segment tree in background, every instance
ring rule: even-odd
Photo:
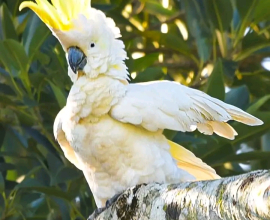
[[[239,135],[235,140],[231,141],[215,136],[205,136],[197,132],[187,133],[165,131],[166,136],[189,149],[215,169],[222,176],[230,176],[257,169],[269,169],[270,146],[268,129],[270,128],[270,71],[270,38],[270,1],[247,0],[122,0],[92,0],[93,7],[98,8],[114,19],[121,30],[128,54],[130,58],[127,62],[131,76],[131,82],[140,82],[165,79],[175,81],[205,91],[210,95],[225,101],[251,113],[265,122],[263,126],[253,127],[232,123]],[[30,11],[19,12],[18,8],[22,0],[0,0],[1,9],[0,24],[0,176],[0,219],[85,219],[95,208],[94,201],[82,173],[66,160],[60,148],[53,138],[52,126],[54,119],[61,107],[63,107],[71,84],[68,77],[65,56],[61,46],[51,34],[48,28]]]

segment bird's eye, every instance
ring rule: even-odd
[[[90,46],[91,48],[95,47],[95,43],[91,43]]]

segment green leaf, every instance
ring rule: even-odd
[[[270,99],[270,95],[266,95],[262,97],[250,106],[247,110],[247,112],[250,112],[248,113],[253,114],[262,106]]]
[[[7,40],[3,41],[4,46],[6,50],[10,53],[11,57],[12,57],[13,65],[17,65],[18,70],[20,70],[23,72],[27,72],[28,68],[28,58],[23,47],[19,42],[12,40]]]
[[[165,46],[181,53],[186,56],[191,58],[196,59],[191,53],[191,52],[186,42],[179,36],[170,33],[164,34],[158,31],[146,31],[141,34],[146,37],[156,41]]]
[[[4,39],[11,39],[18,40],[18,38],[13,22],[11,15],[5,3],[1,7],[1,12],[2,20],[1,18],[2,24],[2,30]]]
[[[254,46],[251,46],[251,47],[247,49],[242,51],[234,56],[234,60],[236,61],[240,61],[246,58],[252,54],[258,51],[267,47],[270,47],[270,42],[264,42],[266,43],[261,43]]]
[[[75,168],[69,167],[63,167],[58,173],[55,179],[54,183],[56,184],[63,183],[67,181],[75,180],[79,178],[83,175],[81,171]]]
[[[14,73],[14,68],[16,69],[16,73],[13,75],[18,75],[22,80],[28,83],[29,84],[26,85],[30,87],[30,85],[28,77],[28,58],[22,45],[16,41],[12,40],[5,40],[1,42],[0,43],[0,48],[1,52],[0,55],[0,59],[9,71]]]
[[[43,187],[43,186],[38,180],[31,178],[27,178],[25,179],[15,187],[18,188],[24,188],[39,187]]]
[[[34,157],[32,155],[26,156],[25,157],[18,153],[4,151],[0,151],[0,157],[9,157],[15,159],[25,158],[26,159],[33,159]]]
[[[150,67],[148,68],[143,71],[139,73],[138,74],[134,80],[132,80],[133,84],[135,82],[145,82],[154,80],[158,80],[162,78],[163,76],[164,78],[164,74],[161,68],[157,67]]]
[[[195,137],[187,133],[178,132],[177,135],[174,136],[173,141],[182,145],[183,146],[185,146],[189,144],[205,144],[208,142],[205,139],[197,137]]]
[[[27,220],[48,220],[48,218],[46,217],[42,217],[36,216],[34,217],[27,217]]]
[[[225,91],[223,75],[223,68],[221,60],[218,60],[216,63],[212,72],[207,83],[205,90],[206,93],[211,96],[217,98],[221,100],[224,100],[225,96]]]
[[[59,171],[60,170],[63,168],[63,164],[61,160],[57,157],[51,153],[49,151],[46,156],[47,161],[50,172],[51,179],[55,177]]]
[[[254,21],[253,21],[255,24],[265,20],[269,20],[270,16],[270,10],[269,12],[270,5],[270,1],[258,1],[258,2],[255,8],[254,17]]]
[[[6,132],[6,128],[1,124],[0,125],[0,132],[1,130],[0,135],[0,150],[4,141]]]
[[[206,5],[207,13],[210,19],[210,20],[213,24],[215,29],[218,29],[222,32],[226,31],[229,27],[231,23],[233,16],[233,8],[231,4],[231,1],[225,0],[206,0]]]
[[[9,95],[11,96],[15,96],[16,94],[10,86],[5,84],[0,83],[0,93],[10,96]]]
[[[256,7],[257,2],[258,4],[258,0],[237,0],[236,3],[237,9],[239,13],[241,20],[239,27],[238,27],[234,41],[234,47],[238,46],[238,45],[240,41],[243,37],[246,30],[249,26],[254,16],[254,10]]]
[[[5,201],[3,197],[3,194],[1,192],[5,191],[3,189],[3,187],[1,190],[1,185],[0,187],[0,212],[3,213],[3,211],[4,211],[6,207],[5,206]],[[1,191],[2,189],[3,191]]]
[[[12,14],[13,18],[14,17],[19,13],[19,6],[22,1],[23,0],[12,0],[10,1],[6,1],[7,3],[8,9]]]
[[[222,163],[229,162],[245,162],[253,160],[262,160],[269,159],[270,157],[270,152],[260,151],[250,151],[252,152],[243,153],[235,155],[232,155],[228,157],[225,157],[222,161]]]
[[[5,181],[3,176],[1,172],[0,174],[0,195],[3,191],[4,193],[5,187]]]
[[[181,1],[183,8],[186,13],[185,13],[187,25],[189,32],[195,39],[199,56],[202,61],[203,62],[207,61],[210,57],[212,52],[212,48],[213,34],[206,18],[207,16],[203,2],[204,1],[190,0],[184,0],[182,1]]]
[[[32,12],[29,13],[32,13],[32,17],[30,17],[29,22],[25,31],[23,34],[23,42],[26,52],[28,55],[30,60],[32,60],[37,52],[38,52],[41,46],[45,41],[48,37],[50,33],[50,31],[46,25]]]
[[[242,50],[238,53],[233,56],[233,57],[235,61],[239,61],[244,59],[248,57],[254,53],[259,51],[259,50],[267,48],[265,47],[270,47],[270,41],[263,36],[258,35],[256,32],[253,32],[249,33],[243,38],[242,43]]]
[[[262,144],[262,148],[260,148],[264,151],[266,151],[270,152],[270,132],[268,131],[267,133],[263,135],[261,140]],[[268,162],[269,164],[269,159]]]
[[[55,196],[69,201],[73,198],[70,195],[65,192],[53,187],[43,187],[39,186],[23,187],[22,186],[19,188],[23,189],[21,188],[33,191],[38,191],[36,192],[42,193],[46,195]]]
[[[235,75],[235,73],[238,67],[238,63],[231,60],[223,59],[222,58],[222,62],[224,74],[226,77],[227,81],[232,82],[233,82]]]
[[[133,60],[132,66],[129,67],[130,72],[137,72],[145,70],[147,67],[151,66],[154,62],[158,60],[158,58],[159,54],[157,53],[153,53],[151,54],[147,54],[146,56]]]
[[[14,170],[15,168],[15,166],[13,164],[9,163],[0,163],[0,172],[4,172],[10,170]]]
[[[258,0],[236,0],[236,3],[237,9],[241,18],[242,18],[242,20],[246,19],[247,20],[252,19],[253,15],[253,10],[257,7],[253,7],[257,4]]]
[[[66,102],[66,97],[62,90],[55,85],[54,83],[50,82],[49,83],[52,89],[57,101],[60,108],[63,108],[65,106]]]
[[[170,16],[174,15],[175,11],[174,10],[170,10],[163,7],[160,2],[159,2],[152,0],[143,0],[141,1],[145,3],[144,8],[144,10],[149,13],[155,15],[159,14],[160,15],[166,16]]]
[[[204,35],[211,32],[210,29],[208,22],[206,18],[207,14],[205,10],[205,6],[201,0],[182,0],[181,2],[181,6],[182,6],[186,13],[185,14],[187,23],[187,27],[189,31],[194,38],[199,39]]]
[[[164,129],[163,134],[167,139],[171,140],[177,135],[177,131],[172,130]]]
[[[270,83],[270,72],[268,71],[262,71],[264,72],[256,73],[249,72],[245,73],[240,73],[242,77],[241,82],[247,85],[251,94],[256,97],[259,98],[264,96],[269,93]]]
[[[214,151],[208,153],[202,157],[203,161],[212,166],[220,162],[224,157],[224,155],[228,156],[233,155],[235,154],[234,149],[229,145],[231,144],[226,144],[221,147],[215,148]]]
[[[249,103],[249,93],[248,89],[246,85],[242,85],[242,86],[236,88],[232,88],[227,94],[226,92],[225,101],[226,103],[230,104],[242,109],[245,109]]]
[[[212,52],[212,40],[210,36],[205,35],[201,35],[201,37],[196,38],[198,53],[200,58],[202,62],[205,62],[209,60]]]
[[[16,186],[17,189],[23,189],[40,192],[40,193],[44,193],[45,195],[49,195],[54,196],[68,200],[71,200],[71,196],[70,196],[65,192],[62,191],[54,187],[49,187],[43,186],[40,182],[35,179],[26,179],[21,182],[21,183]]]

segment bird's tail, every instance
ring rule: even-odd
[[[200,159],[195,156],[194,154],[183,147],[173,142],[168,140],[168,142],[170,146],[170,152],[173,157],[177,162],[178,167],[186,171],[192,175],[197,179],[195,180],[203,180],[218,179],[221,177],[217,175],[215,170],[209,166]]]

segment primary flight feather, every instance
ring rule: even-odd
[[[178,83],[166,81],[132,84],[128,83],[128,72],[124,60],[127,58],[123,42],[118,39],[121,35],[113,20],[106,17],[104,13],[91,7],[90,0],[52,0],[52,5],[46,0],[36,0],[36,2],[27,1],[21,4],[20,10],[26,7],[31,8],[50,29],[58,39],[66,53],[69,66],[68,73],[73,83],[65,106],[56,117],[54,125],[54,134],[68,160],[83,172],[93,194],[98,207],[102,207],[109,198],[131,186],[141,183],[159,182],[164,183],[176,183],[182,181],[198,180],[219,178],[215,171],[192,153],[177,144],[167,140],[162,133],[164,129],[168,129],[185,132],[190,132],[196,130],[207,135],[215,134],[232,140],[238,133],[226,122],[233,120],[249,125],[261,125],[262,121],[243,111],[233,106],[211,97],[200,91],[189,88]]]

